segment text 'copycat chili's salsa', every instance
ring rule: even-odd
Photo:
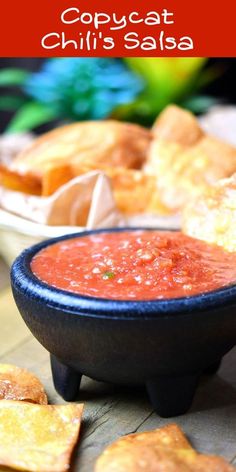
[[[122,300],[135,300],[158,299],[188,296],[213,290],[227,285],[236,281],[236,253],[228,253],[218,247],[187,236],[179,232],[155,231],[131,231],[121,232],[107,232],[65,240],[49,246],[39,252],[33,259],[31,265],[32,270],[39,279],[55,287],[88,296]]]

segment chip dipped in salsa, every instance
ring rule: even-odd
[[[200,240],[187,236],[180,232],[170,231],[144,230],[131,230],[118,232],[102,232],[63,240],[48,246],[37,253],[31,263],[31,268],[34,274],[42,281],[56,288],[88,296],[122,300],[139,300],[175,298],[194,295],[214,290],[236,282],[236,253],[230,253],[215,245],[208,244]]]

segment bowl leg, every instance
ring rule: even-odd
[[[76,399],[78,394],[82,375],[72,368],[65,365],[57,359],[57,357],[51,354],[50,356],[52,373],[54,385],[56,390],[63,399],[67,401],[72,401]]]
[[[205,374],[210,374],[208,375],[215,374],[217,372],[221,364],[221,360],[223,360],[222,359],[218,360],[206,368],[204,371]]]
[[[173,377],[161,376],[146,382],[147,391],[151,402],[156,412],[162,417],[168,417],[177,416],[185,413],[190,407],[198,384],[199,374],[194,374],[177,377]]]

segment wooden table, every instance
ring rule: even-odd
[[[236,466],[236,348],[225,357],[217,375],[203,378],[200,384],[191,410],[188,414],[170,420],[162,419],[153,411],[149,403],[144,390],[124,390],[83,378],[79,401],[86,403],[82,431],[79,445],[76,450],[73,472],[92,472],[95,459],[106,445],[125,434],[157,428],[171,421],[176,421],[183,429],[194,446],[201,452],[222,455]],[[51,378],[48,353],[33,337],[22,320],[13,301],[9,287],[2,289],[8,282],[7,270],[0,263],[0,315],[1,319],[0,340],[0,362],[13,363],[29,369],[39,377],[45,386],[51,403],[64,403],[54,390]]]

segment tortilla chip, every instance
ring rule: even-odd
[[[145,174],[142,170],[129,169],[122,167],[108,167],[101,164],[100,169],[110,178],[116,204],[121,213],[128,215],[143,213],[156,213],[162,215],[170,214],[172,212],[161,201],[157,186],[156,177]],[[55,169],[55,174],[53,168],[43,177],[43,188],[55,188],[55,182],[58,175],[62,174],[65,179],[69,180],[74,177],[87,174],[89,172],[96,170],[96,165],[91,163],[86,165],[72,165],[69,170],[63,167]],[[47,195],[47,189],[42,192]],[[47,184],[44,185],[45,179],[47,179]]]
[[[213,186],[209,186],[206,190],[203,196],[189,203],[183,210],[183,218],[182,226],[183,232],[190,236],[198,238],[210,243],[214,243],[229,251],[236,251],[236,173],[231,178],[222,180]]]
[[[95,472],[207,472],[232,472],[236,470],[223,459],[215,456],[207,456],[199,454],[192,448],[178,426],[173,423],[162,428],[153,431],[129,435],[120,439],[107,448],[98,459],[95,468]]]
[[[128,169],[124,167],[108,167],[101,164],[100,168],[110,179],[114,197],[118,210],[125,215],[129,215],[143,213],[156,213],[162,215],[173,213],[161,201],[156,181],[156,177],[145,174],[142,170]],[[55,169],[55,174],[53,168],[50,173],[46,174],[43,179],[43,195],[49,194],[49,189],[55,189],[57,177],[61,172],[64,178],[68,180],[77,176],[84,175],[89,172],[96,170],[96,166],[92,165],[72,166],[63,173],[63,167]]]
[[[27,403],[4,400],[0,402],[0,464],[6,466],[21,470],[40,472],[63,472],[68,470],[73,449],[78,438],[80,428],[83,405],[72,404],[66,405],[36,405]]]
[[[50,196],[62,186],[68,182],[75,177],[75,175],[70,165],[71,164],[65,164],[61,163],[60,165],[49,165],[45,167],[45,171],[42,178],[42,185],[41,192],[42,196]]]
[[[50,195],[70,178],[77,176],[76,169],[86,165],[91,171],[92,168],[101,169],[105,166],[121,166],[127,168],[141,168],[146,158],[147,151],[151,138],[151,132],[140,126],[111,120],[106,121],[86,122],[76,123],[58,128],[45,134],[37,139],[14,159],[9,168],[2,167],[0,171],[0,179],[3,185],[12,189],[34,194]],[[31,179],[33,176],[40,186],[35,187]],[[31,176],[30,181],[27,180],[27,176]]]
[[[24,175],[22,175],[15,171],[10,169],[9,167],[4,166],[0,164],[0,184],[4,187],[11,190],[20,192],[32,195],[42,195],[42,184],[40,180],[37,176],[31,174],[30,172]]]
[[[236,149],[227,144],[221,142],[214,138],[204,137],[195,146],[184,147],[178,143],[163,141],[157,139],[153,141],[145,169],[147,174],[156,176],[160,196],[161,200],[165,206],[176,211],[184,206],[189,199],[194,198],[202,194],[208,185],[216,182],[220,179],[230,176],[236,171]]]
[[[18,367],[14,365],[4,364],[0,364],[0,400],[6,399],[7,400],[15,400],[24,401],[41,404],[47,404],[47,396],[45,392],[42,384],[37,377],[30,372],[25,369]]]
[[[194,145],[197,141],[205,135],[194,115],[188,111],[181,108],[175,105],[168,105],[162,112],[158,117],[156,121],[153,126],[152,130],[155,138],[169,142],[176,142],[184,146]]]
[[[181,210],[189,199],[194,198],[203,193],[208,185],[214,184],[220,179],[230,177],[236,170],[236,148],[214,137],[209,136],[201,129],[197,120],[191,113],[174,106],[168,106],[161,114],[154,125],[153,131],[154,137],[148,155],[144,170],[147,174],[156,176],[161,200],[163,204],[174,211]]]
[[[143,213],[156,213],[160,215],[165,215],[170,213],[169,209],[162,203],[160,197],[155,177],[149,175],[145,175],[144,172],[137,170],[120,168],[107,168],[103,170],[111,180],[115,201],[119,210],[125,215],[129,215]]]

